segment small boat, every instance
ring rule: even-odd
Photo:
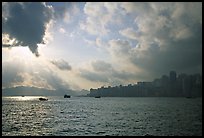
[[[64,98],[70,98],[72,96],[68,95],[66,95],[65,93]]]
[[[49,99],[45,98],[42,98],[42,97],[38,99],[41,101],[47,101]]]
[[[95,96],[95,98],[101,98],[101,96]]]

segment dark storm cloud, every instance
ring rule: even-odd
[[[3,3],[2,6],[2,34],[8,34],[12,40],[14,38],[16,39],[15,44],[11,45],[11,47],[14,46],[20,46],[18,45],[24,46],[28,46],[31,51],[37,56],[39,55],[38,51],[37,47],[38,48],[37,44],[44,43],[43,38],[45,34],[46,26],[49,22],[52,17],[52,9],[44,4],[45,3],[35,2],[25,2],[27,3],[19,2],[11,2],[7,3]]]
[[[62,59],[60,60],[54,60],[50,61],[51,63],[61,70],[71,70],[72,69],[68,62],[67,62]]]

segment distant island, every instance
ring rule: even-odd
[[[90,92],[86,90],[84,90],[84,89],[80,91],[76,91],[69,89],[62,89],[54,90],[50,90],[43,88],[31,87],[21,86],[17,86],[19,87],[14,87],[2,89],[2,96],[23,96],[21,95],[26,96],[62,96],[63,98],[64,94],[67,94],[71,96],[76,96],[86,94]]]
[[[189,97],[187,98],[196,97],[202,97],[202,76],[199,74],[188,75],[183,73],[178,75],[178,78],[175,71],[170,71],[169,76],[165,75],[164,74],[161,78],[155,79],[151,82],[137,82],[137,84],[130,84],[127,86],[121,86],[123,85],[112,87],[110,86],[106,87],[102,86],[101,88],[96,89],[90,88],[90,93],[86,96],[93,97],[99,96],[104,97]]]

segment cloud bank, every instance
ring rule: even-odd
[[[129,62],[133,64],[138,68],[156,76],[166,73],[170,70],[175,70],[179,72],[183,72],[192,73],[197,72],[201,73],[202,67],[202,3],[125,3],[120,5],[125,9],[126,13],[131,15],[135,15],[135,19],[132,26],[124,28],[118,31],[123,38],[109,40],[109,51],[113,58],[118,58],[125,59]]]

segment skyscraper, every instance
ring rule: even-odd
[[[174,71],[170,71],[169,78],[171,83],[175,83],[176,81],[176,72]]]

